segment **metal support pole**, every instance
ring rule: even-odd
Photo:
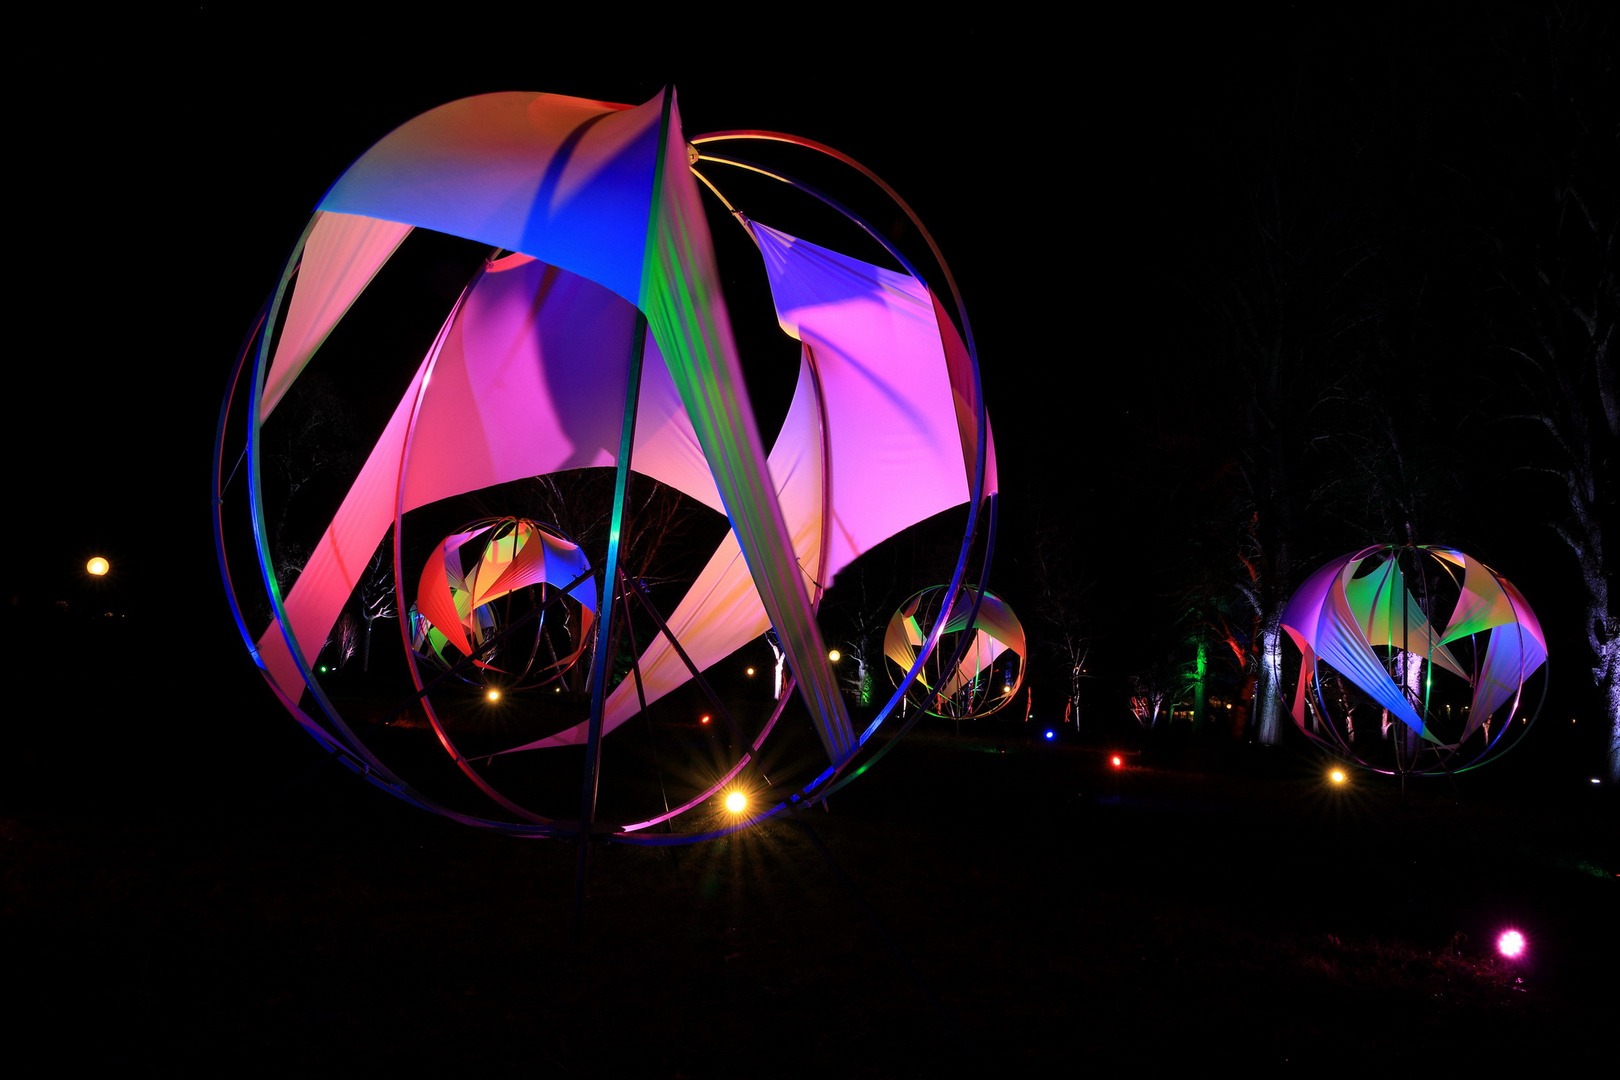
[[[607,555],[602,568],[602,597],[591,680],[591,704],[588,722],[578,839],[578,855],[572,929],[573,941],[579,940],[589,856],[590,834],[594,822],[600,770],[600,750],[608,679],[612,658],[612,629],[619,572],[619,559],[624,520],[647,327],[646,318],[638,310],[632,340],[618,458]]]

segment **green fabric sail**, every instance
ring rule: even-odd
[[[831,762],[841,763],[855,747],[854,734],[821,635],[767,465],[767,457],[750,404],[714,262],[707,222],[686,159],[686,147],[671,98],[655,187],[656,208],[643,269],[639,306],[663,355],[709,465],[753,579]]]

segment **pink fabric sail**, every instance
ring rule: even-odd
[[[639,309],[649,330],[631,466],[729,514],[734,530],[688,600],[671,618],[701,668],[774,625],[831,760],[844,760],[855,739],[814,618],[813,597],[847,562],[909,525],[966,500],[974,487],[980,409],[971,360],[937,299],[913,279],[756,226],[780,321],[803,345],[805,371],[789,424],[768,456],[752,415],[673,96],[664,92],[638,108],[545,94],[499,93],[449,103],[402,124],[358,159],[323,197],[308,238],[284,342],[270,366],[264,400],[272,407],[410,227],[430,228],[518,253],[491,263],[453,312],[285,602],[286,629],[273,624],[258,643],[272,680],[296,701],[300,677],[286,635],[308,656],[317,651],[395,514],[490,485],[560,469],[615,464],[630,343]],[[649,672],[668,672],[666,692],[688,676],[672,669],[661,638],[645,657]],[[630,714],[630,694],[623,686],[608,705],[608,729]],[[985,491],[995,490],[993,445],[987,439]]]
[[[647,641],[636,678],[600,697],[612,650],[599,648],[593,674],[587,774],[596,777],[598,737],[635,713],[638,681],[657,699],[692,676],[684,654],[706,668],[770,628],[831,764],[801,794],[812,799],[828,795],[859,745],[815,615],[821,593],[843,567],[904,527],[996,489],[995,458],[974,361],[945,308],[919,281],[741,221],[758,238],[782,326],[801,343],[798,387],[775,441],[759,430],[726,307],[696,165],[671,87],[638,107],[535,93],[496,93],[449,103],[404,123],[361,155],[321,199],[236,370],[216,446],[216,507],[223,505],[226,436],[246,413],[251,509],[258,566],[276,621],[248,646],[276,693],[315,735],[388,791],[462,821],[527,836],[595,834],[602,823],[591,784],[577,821],[548,817],[505,796],[457,744],[455,717],[437,714],[419,659],[461,667],[472,656],[503,690],[531,688],[581,655],[588,626],[612,643],[621,542],[643,523],[624,497],[632,468],[726,515],[732,528],[668,622],[680,636]],[[278,570],[294,549],[269,550],[263,439],[291,421],[278,407],[329,337],[371,361],[353,326],[335,332],[409,233],[419,227],[494,249],[443,319],[431,348],[385,370],[345,372],[343,386],[406,386],[308,558],[284,591]],[[313,663],[392,530],[399,606],[411,577],[418,600],[400,631],[420,707],[454,767],[502,812],[477,818],[416,791],[384,765],[326,691]],[[592,567],[579,550],[517,517],[488,519],[440,542],[421,571],[404,561],[478,503],[518,480],[590,466],[619,472],[606,562]],[[584,612],[558,626],[535,621],[534,645],[500,651],[520,624],[512,589],[551,597],[566,578]],[[618,838],[696,806],[713,787],[660,817],[619,825]],[[781,811],[781,804],[686,838],[724,834]],[[965,566],[981,519],[976,505],[959,556]],[[230,582],[223,515],[216,510],[220,564]],[[585,725],[532,746],[587,741]],[[992,658],[1000,639],[970,653],[969,665]],[[757,737],[763,741],[789,704],[782,699]],[[317,698],[319,717],[299,711],[305,691]],[[232,603],[245,638],[247,617],[232,588]],[[540,645],[553,663],[535,671]],[[759,743],[725,774],[737,775]]]
[[[349,214],[318,212],[303,248],[298,275],[288,307],[288,312],[266,380],[260,406],[261,419],[268,417],[322,343],[411,230],[409,225]]]
[[[801,341],[816,367],[828,413],[828,439],[834,474],[829,575],[835,574],[873,546],[913,524],[968,500],[977,417],[966,430],[956,408],[955,374],[947,354],[947,339],[960,343],[953,325],[938,309],[927,289],[909,274],[886,270],[755,223],[752,227],[767,269],[779,323],[787,334]],[[986,493],[995,492],[992,441]]]
[[[307,656],[317,651],[391,523],[404,470],[403,510],[487,486],[559,470],[615,464],[635,312],[629,305],[593,283],[525,256],[510,256],[491,264],[451,317],[435,348],[420,368],[284,603],[291,625]],[[647,340],[634,452],[636,469],[720,510],[720,499],[663,360],[651,338]],[[282,690],[296,700],[303,684],[278,626],[274,623],[259,640],[261,655]]]
[[[466,237],[532,256],[591,281],[638,306],[662,354],[711,478],[726,507],[760,596],[799,677],[799,685],[830,758],[841,761],[853,745],[853,733],[794,560],[790,534],[777,502],[733,342],[698,190],[685,164],[686,147],[673,97],[667,92],[636,108],[542,94],[504,93],[459,100],[415,117],[373,146],[332,187],[318,209],[383,219]],[[458,461],[425,457],[425,479],[412,467],[405,487],[465,491]],[[286,611],[298,640],[335,619],[338,607],[327,601],[331,582],[323,580],[308,614]],[[278,681],[297,671],[289,650],[273,636],[260,655]],[[407,424],[432,428],[442,409]],[[357,546],[370,527],[333,542]],[[402,506],[421,505],[407,489]],[[528,416],[522,426],[530,427],[546,418]]]
[[[917,279],[823,248],[754,222],[752,227],[766,266],[780,326],[804,345],[800,375],[789,413],[769,459],[777,494],[806,584],[814,597],[860,554],[911,525],[968,500],[973,443],[961,428],[946,340],[957,335]],[[729,534],[669,619],[669,627],[700,672],[707,669],[771,628],[734,535]],[[651,642],[641,657],[642,690],[649,704],[686,683],[692,673],[662,636]],[[625,680],[608,699],[604,726],[610,731],[635,715],[640,705],[633,681]],[[512,751],[578,743],[586,737],[583,724],[516,747]],[[823,483],[830,484],[829,550],[821,552]],[[831,476],[822,477],[823,438]]]

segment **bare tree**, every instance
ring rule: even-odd
[[[1620,441],[1620,399],[1616,386],[1615,326],[1617,303],[1614,267],[1615,217],[1600,220],[1572,184],[1559,193],[1571,212],[1560,215],[1560,232],[1569,229],[1602,252],[1602,271],[1586,282],[1574,281],[1538,258],[1533,262],[1533,276],[1527,281],[1504,275],[1520,302],[1525,325],[1507,350],[1521,361],[1520,385],[1532,409],[1519,415],[1537,426],[1550,453],[1545,463],[1532,467],[1556,479],[1567,512],[1551,526],[1573,555],[1583,591],[1584,635],[1593,660],[1591,675],[1604,703],[1610,732],[1607,766],[1611,780],[1620,780],[1620,610],[1610,584],[1614,572],[1604,543],[1615,522],[1616,448]]]
[[[374,622],[380,619],[392,619],[398,617],[394,585],[391,538],[386,537],[370,561],[357,589],[357,598],[360,619],[365,623],[362,647],[362,672],[369,672],[369,658]]]
[[[340,396],[319,372],[308,372],[296,383],[263,427],[261,450],[264,471],[273,488],[267,494],[269,546],[274,558],[273,569],[283,595],[291,588],[313,548],[313,537],[298,536],[298,530],[288,528],[292,510],[303,501],[299,496],[325,477],[344,473],[353,451],[352,419]]]
[[[1555,9],[1543,22],[1544,39],[1523,50],[1522,70],[1506,96],[1508,112],[1535,138],[1551,132],[1534,169],[1519,183],[1531,193],[1528,222],[1505,222],[1494,239],[1499,277],[1512,301],[1494,335],[1517,364],[1517,399],[1527,406],[1518,416],[1538,429],[1544,457],[1530,467],[1554,479],[1563,512],[1551,526],[1573,555],[1582,589],[1584,634],[1592,659],[1591,674],[1605,711],[1608,728],[1607,768],[1610,781],[1620,781],[1620,600],[1612,590],[1613,556],[1606,548],[1617,530],[1617,454],[1620,450],[1620,387],[1615,344],[1620,285],[1617,281],[1615,241],[1620,209],[1620,170],[1614,166],[1613,138],[1620,115],[1620,93],[1612,55],[1600,52],[1612,20],[1574,4]]]
[[[1032,577],[1035,590],[1034,616],[1046,631],[1041,637],[1040,646],[1057,657],[1067,674],[1067,697],[1063,718],[1079,730],[1081,712],[1081,683],[1088,675],[1086,666],[1094,634],[1086,598],[1096,583],[1082,580],[1073,573],[1077,557],[1071,525],[1038,524],[1032,535]]]

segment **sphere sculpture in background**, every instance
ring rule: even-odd
[[[582,655],[595,619],[597,603],[590,564],[577,545],[526,519],[508,517],[472,523],[437,544],[422,570],[416,601],[409,613],[412,642],[418,657],[485,690],[511,691],[547,684],[560,678]],[[566,590],[578,577],[586,580],[557,604],[549,603],[551,590]]]
[[[888,537],[957,505],[969,509],[945,610],[965,599],[974,537],[994,518],[995,468],[970,330],[948,268],[915,213],[866,167],[820,144],[770,131],[684,136],[673,88],[636,107],[536,93],[493,93],[449,103],[408,121],[369,149],[325,192],[239,358],[216,438],[216,547],[240,633],[269,684],[310,736],[375,786],[468,825],[528,836],[600,836],[632,843],[677,843],[718,836],[831,794],[893,745],[872,736],[914,723],[898,711],[905,687],[939,650],[946,620],[917,624],[922,643],[902,688],[858,730],[843,701],[816,616],[822,593],[846,565]],[[415,641],[408,618],[400,628],[409,682],[366,704],[367,724],[344,715],[314,664],[369,571],[392,562],[397,611],[409,611],[406,567],[420,566]],[[353,415],[374,417],[359,470],[330,481],[333,511],[311,496],[289,514],[264,458],[309,369],[359,399]],[[579,603],[589,691],[485,691],[476,709],[463,678],[478,686],[526,622],[479,616],[500,589],[527,587],[538,543],[546,555],[543,606]],[[727,230],[737,226],[759,259],[729,272],[768,288],[775,322],[799,354],[797,385],[772,437],[755,415],[723,295],[703,189]],[[621,548],[652,522],[627,492],[653,481],[730,525],[684,596],[655,593],[621,566]],[[613,470],[602,545],[551,565],[560,550],[527,520],[451,530],[512,495],[512,486],[585,469]],[[933,254],[941,295],[878,227],[782,172],[714,153],[715,145],[741,141],[830,157],[878,186],[888,218],[902,211]],[[730,168],[740,182],[832,207],[870,237],[879,265],[797,238],[740,212],[706,173]],[[441,281],[451,243],[470,253],[471,279],[436,312],[422,298],[385,310],[377,294],[401,283],[413,250],[437,253],[431,277]],[[793,676],[778,698],[720,687],[730,656],[773,630]],[[426,726],[455,767],[405,775],[421,755],[393,756],[396,743]],[[704,727],[657,704],[696,686],[718,722]],[[426,313],[425,351],[398,355],[396,328]]]
[[[1546,640],[1530,606],[1512,584],[1476,559],[1452,548],[1433,546],[1375,545],[1331,562],[1314,573],[1292,597],[1283,617],[1284,628],[1303,654],[1291,712],[1301,731],[1336,755],[1385,773],[1427,775],[1467,771],[1499,756],[1528,730],[1540,705],[1528,706],[1526,684],[1547,660]]]
[[[975,608],[973,591],[958,592],[943,625],[944,644],[932,652],[906,692],[911,706],[938,717],[960,720],[989,716],[1011,702],[1022,683],[1027,648],[1023,628],[1009,605],[994,593],[985,589]],[[934,586],[915,593],[895,612],[886,629],[884,647],[896,685],[904,688],[927,637],[927,628],[938,625],[950,591],[944,586]]]

